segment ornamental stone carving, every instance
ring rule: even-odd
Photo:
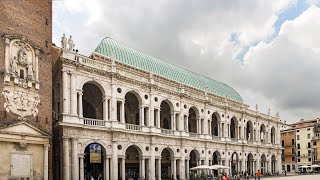
[[[36,116],[38,113],[38,105],[40,102],[40,96],[38,93],[39,86],[40,84],[38,80],[38,57],[40,49],[34,45],[28,40],[22,36],[9,35],[5,35],[5,70],[4,87],[2,93],[5,99],[4,106],[7,112],[11,112],[16,114],[23,118],[30,115]]]
[[[40,96],[36,93],[31,91],[27,91],[23,88],[17,87],[18,88],[8,87],[4,87],[4,89],[2,93],[5,97],[5,101],[4,106],[7,112],[12,112],[21,116],[22,117],[29,116],[31,115],[36,116],[38,112],[38,105],[40,102]]]

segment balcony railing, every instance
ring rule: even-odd
[[[239,139],[231,138],[231,142],[238,142]]]
[[[253,140],[247,140],[248,145],[249,144],[253,144]]]
[[[126,129],[131,130],[137,131],[141,131],[141,126],[139,125],[130,124],[126,124],[125,127]]]
[[[217,136],[212,136],[212,139],[215,141],[220,141],[221,139],[221,137]]]
[[[84,125],[95,126],[104,126],[106,125],[106,121],[102,120],[95,119],[85,118],[83,119],[83,123]]]
[[[192,137],[198,137],[199,139],[200,135],[200,134],[189,132],[189,136]]]
[[[161,133],[163,134],[167,134],[172,135],[174,134],[174,131],[169,129],[161,129]]]

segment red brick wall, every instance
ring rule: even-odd
[[[50,134],[52,134],[52,73],[51,55],[52,33],[52,0],[0,0],[0,77],[0,92],[3,91],[5,54],[4,41],[3,35],[22,35],[29,39],[32,43],[41,48],[41,51],[39,57],[39,73],[40,89],[39,91],[41,102],[38,106],[39,114],[38,112],[39,121],[37,122],[34,116],[27,117],[27,121],[37,127]],[[0,94],[0,121],[10,121],[18,116],[14,114],[10,113],[5,113],[4,104],[4,98],[2,94]],[[51,166],[51,158],[50,156],[49,165],[49,169],[50,179],[52,179]]]

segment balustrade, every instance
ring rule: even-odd
[[[161,129],[161,133],[164,134],[168,134],[173,135],[174,133],[174,131],[169,129]]]
[[[95,126],[105,126],[106,121],[102,120],[94,119],[87,118],[83,118],[83,123],[84,125]]]
[[[126,129],[131,130],[137,131],[141,131],[141,126],[139,125],[130,124],[126,124],[125,127]]]

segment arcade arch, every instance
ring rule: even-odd
[[[264,124],[261,124],[260,129],[260,136],[259,141],[264,142],[266,142],[266,128]]]
[[[267,172],[266,168],[267,168],[266,164],[267,164],[266,156],[267,155],[263,154],[261,156],[261,166],[260,164],[261,170],[261,174],[265,174]]]
[[[106,156],[106,151],[102,145],[98,143],[92,143],[88,145],[87,145],[84,152],[84,156],[83,167],[87,167],[85,168],[84,169],[84,175],[85,179],[89,179],[91,176],[96,179],[98,179],[99,176],[103,177],[105,176],[104,172],[104,168],[105,164],[104,160]]]
[[[274,144],[276,143],[275,139],[276,137],[275,128],[274,125],[271,129],[271,135],[270,133],[271,137],[271,143]]]
[[[219,136],[219,124],[218,124],[220,120],[220,117],[218,113],[216,112],[212,114],[211,127],[211,135],[215,136]]]
[[[139,108],[141,104],[141,100],[138,94],[133,91],[130,91],[126,93],[125,98],[124,108],[125,114],[125,123],[130,124],[137,125],[141,125],[142,123],[140,117],[140,113]],[[117,118],[119,122],[121,118],[121,102],[118,102],[117,105],[117,110],[118,108],[117,114]]]
[[[199,115],[197,108],[193,106],[193,108],[192,106],[189,110],[188,123],[188,132],[194,133],[198,133],[199,124],[198,113]]]
[[[84,84],[82,90],[83,90],[82,101],[82,109],[83,117],[88,118],[94,119],[98,119],[102,120],[103,118],[103,94],[100,88],[95,84],[91,82],[88,82]]]
[[[239,167],[239,157],[237,153],[235,151],[233,154],[232,152],[231,159],[231,173],[234,175],[238,173],[240,168]]]
[[[238,120],[234,117],[232,117],[230,127],[230,137],[233,138],[238,138],[238,134],[237,136],[238,132]]]
[[[250,120],[249,120],[246,125],[246,140],[248,140],[253,141],[254,139],[253,124]]]
[[[252,175],[254,174],[254,159],[252,153],[249,153],[247,156],[247,170],[251,176]]]
[[[161,102],[160,107],[160,128],[167,129],[172,129],[172,118],[171,113],[173,109],[171,108],[173,107],[171,103],[167,100],[165,100]]]

